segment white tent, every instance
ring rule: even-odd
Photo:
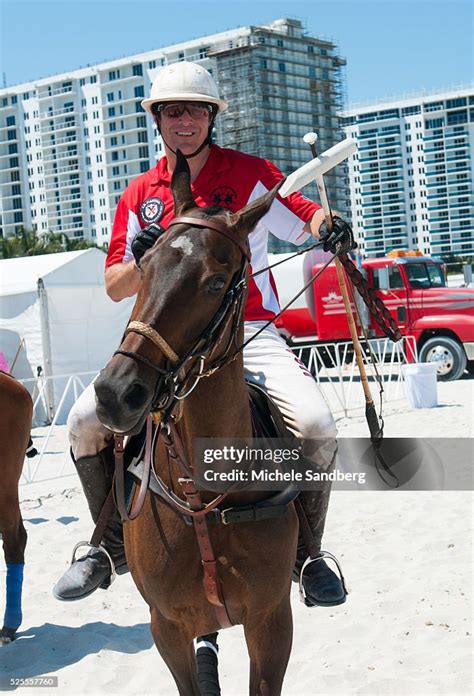
[[[92,248],[80,251],[0,260],[0,347],[11,366],[23,338],[25,350],[20,350],[13,374],[20,379],[36,378],[39,372],[45,377],[52,377],[45,392],[45,409],[44,420],[50,420],[58,404],[68,378],[72,374],[96,372],[105,365],[118,345],[135,301],[131,298],[115,304],[106,294],[104,284],[104,254],[100,249]],[[66,414],[74,399],[72,393],[62,408]],[[82,379],[85,384],[91,380],[90,374]]]

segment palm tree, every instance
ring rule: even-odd
[[[35,230],[29,230],[23,229],[15,235],[7,238],[0,238],[0,258],[4,259],[9,258],[25,256],[38,255],[85,249],[98,246],[96,244],[86,239],[80,238],[70,238],[63,232],[57,232],[49,231],[39,236]]]

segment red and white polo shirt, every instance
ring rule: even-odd
[[[270,161],[213,145],[206,163],[191,187],[196,204],[201,207],[217,205],[236,212],[274,187],[284,176]],[[174,205],[171,189],[171,175],[167,168],[167,157],[162,157],[155,167],[132,181],[121,197],[116,210],[111,240],[105,267],[132,260],[131,244],[139,230],[155,222],[166,228],[174,216]],[[301,245],[309,236],[303,230],[305,223],[310,220],[319,206],[297,192],[283,199],[277,196],[267,214],[262,218],[249,236],[252,272],[256,272],[268,265],[267,247],[269,232],[279,239]],[[246,321],[268,320],[279,311],[278,295],[272,273],[268,271],[250,280],[244,317]]]

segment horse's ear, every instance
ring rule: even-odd
[[[274,185],[274,188],[251,203],[246,206],[234,215],[233,223],[233,227],[240,236],[245,237],[251,232],[262,217],[267,213],[271,206],[278,191],[285,179]]]
[[[188,210],[197,207],[192,194],[191,187],[190,169],[186,159],[179,149],[176,150],[176,163],[171,182],[171,187],[174,203],[174,208],[175,216],[181,215]]]

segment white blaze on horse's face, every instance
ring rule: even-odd
[[[180,248],[185,255],[192,255],[193,249],[193,243],[188,235],[183,235],[171,243],[171,247],[176,248]]]

